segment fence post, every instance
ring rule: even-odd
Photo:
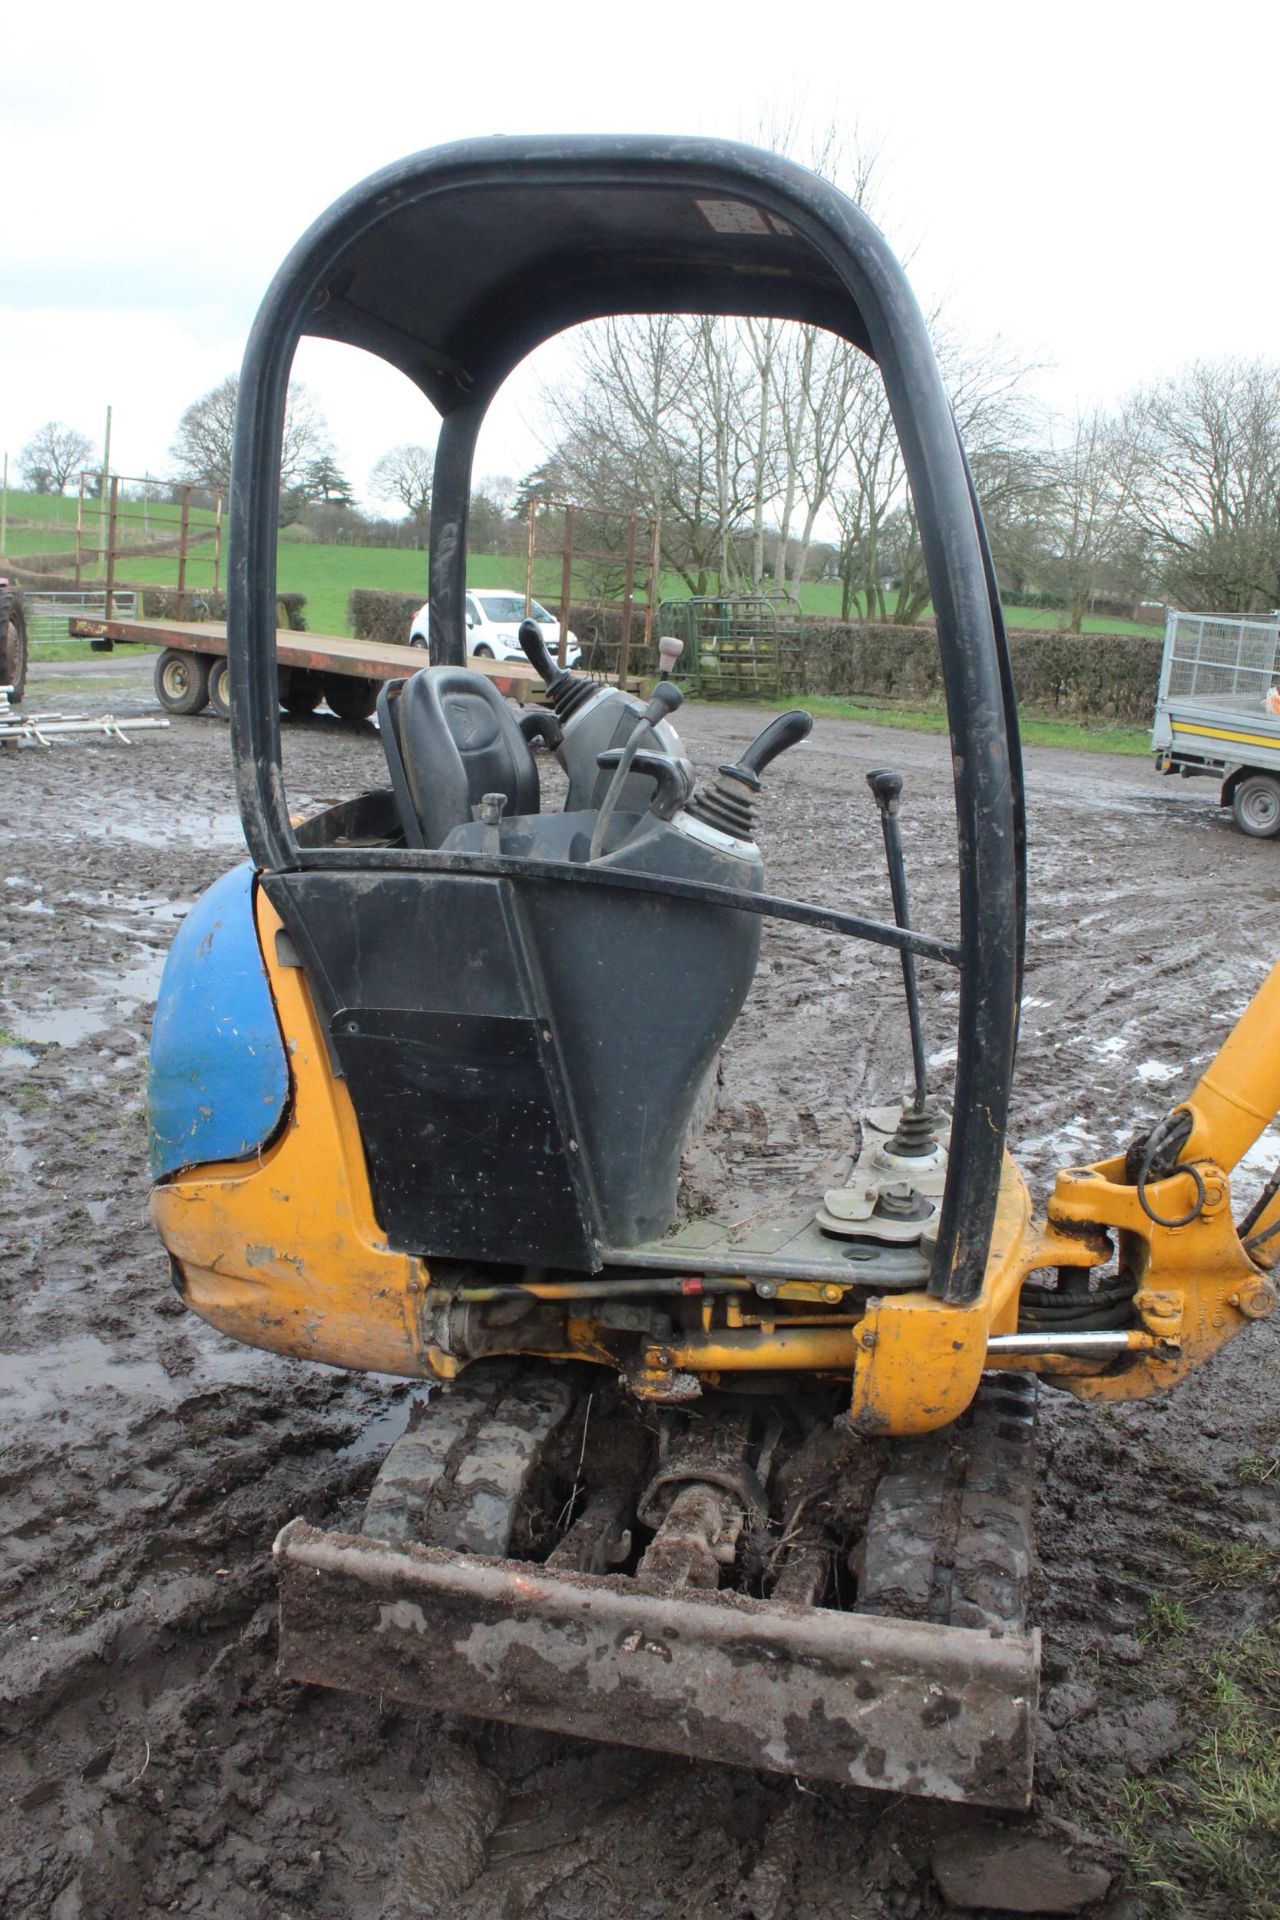
[[[533,596],[534,570],[536,546],[536,518],[539,502],[532,498],[529,502],[525,591],[525,618],[530,617]]]
[[[112,476],[110,483],[109,513],[106,552],[106,576],[104,598],[104,619],[109,621],[113,616],[113,598],[117,535],[117,521],[119,476]]]
[[[617,672],[617,686],[625,688],[628,673],[633,602],[637,536],[637,516],[633,513],[628,516],[628,534],[620,645]]]
[[[646,594],[646,609],[643,641],[646,663],[652,662],[653,626],[660,583],[660,521],[656,516],[652,522]]]
[[[570,602],[572,587],[572,559],[575,510],[574,506],[565,506],[564,541],[562,564],[561,605],[559,632],[559,664],[562,669],[567,668],[567,640]]]
[[[189,527],[190,499],[190,487],[183,487],[181,498],[181,511],[179,557],[176,597],[176,619],[185,621],[186,611],[186,590],[185,585]]]

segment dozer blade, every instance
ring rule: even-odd
[[[280,1669],[290,1679],[599,1740],[866,1787],[1000,1807],[1024,1807],[1030,1799],[1040,1637],[771,1603],[728,1593],[666,1594],[639,1587],[629,1577],[555,1573],[535,1565],[316,1530],[299,1518],[284,1528],[274,1545],[281,1585]]]

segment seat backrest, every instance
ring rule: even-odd
[[[396,699],[380,705],[380,724],[398,806],[404,817],[407,843],[437,849],[455,827],[467,823],[485,793],[505,794],[507,816],[539,812],[539,779],[533,756],[502,695],[484,675],[457,666],[426,667],[404,683]]]

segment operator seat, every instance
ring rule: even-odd
[[[465,668],[445,665],[424,668],[407,680],[387,683],[378,696],[379,726],[406,845],[435,850],[454,828],[469,822],[484,794],[499,793],[507,796],[506,817],[539,812],[539,778],[532,751],[499,691],[485,676]]]

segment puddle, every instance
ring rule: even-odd
[[[175,839],[194,841],[204,845],[223,845],[243,850],[245,845],[239,811],[220,810],[212,812],[178,813],[162,828],[142,821],[102,820],[86,823],[86,831],[96,837],[117,838],[158,850],[172,849]]]
[[[43,1014],[25,1014],[20,1016],[21,1038],[41,1046],[75,1047],[95,1034],[105,1030],[111,1022],[108,1012],[82,1008],[69,1008],[49,1011]]]
[[[1237,1165],[1237,1173],[1262,1176],[1265,1180],[1280,1161],[1280,1123],[1272,1123],[1241,1157]]]
[[[92,1389],[104,1388],[132,1396],[172,1401],[189,1391],[185,1383],[174,1383],[157,1362],[123,1359],[95,1336],[88,1335],[32,1352],[0,1354],[0,1419],[25,1419],[72,1401]]]
[[[140,1006],[154,1004],[167,954],[161,950],[150,954],[138,964],[115,972],[111,978],[112,1001],[109,1005],[48,1008],[43,1011],[21,1013],[13,1015],[19,1041],[64,1048],[74,1048],[114,1025]]]
[[[271,1376],[280,1381],[278,1357],[224,1341],[211,1333],[207,1342],[198,1323],[193,1321],[190,1330],[198,1350],[192,1370],[171,1377],[157,1361],[131,1357],[91,1333],[24,1352],[0,1353],[0,1422],[24,1419],[66,1409],[83,1396],[103,1390],[126,1398],[178,1407],[187,1402],[203,1400],[223,1387],[259,1385]]]
[[[343,1460],[354,1460],[387,1451],[405,1431],[416,1400],[422,1397],[421,1393],[407,1392],[364,1427],[354,1440],[339,1450],[337,1457]]]
[[[33,1167],[35,1158],[34,1151],[10,1133],[0,1143],[0,1172],[10,1173],[24,1179],[30,1173]]]

